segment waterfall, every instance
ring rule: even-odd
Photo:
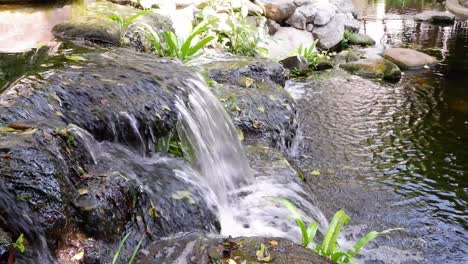
[[[278,162],[291,168],[285,174],[276,170],[274,164],[264,164],[264,171],[268,171],[268,175],[264,175],[251,169],[243,148],[238,138],[235,126],[221,104],[199,77],[199,80],[189,79],[186,84],[189,92],[189,99],[186,104],[180,97],[175,104],[180,114],[178,128],[178,133],[184,145],[189,147],[190,151],[188,158],[199,173],[201,184],[210,188],[216,195],[222,234],[228,236],[276,236],[288,238],[297,241],[301,237],[294,220],[290,219],[288,209],[274,201],[273,197],[283,197],[292,201],[296,204],[305,221],[318,221],[321,231],[329,224],[311,196],[311,190],[307,190],[287,161],[283,159]]]
[[[216,194],[219,200],[221,205],[228,203],[228,193],[240,187],[253,183],[254,180],[248,162],[238,138],[237,132],[230,118],[222,106],[204,83],[200,80],[192,80],[187,81],[187,86],[190,92],[188,106],[183,102],[181,98],[178,98],[176,105],[180,113],[180,121],[178,127],[178,132],[184,144],[188,145],[193,153],[193,163],[203,177],[205,181]]]

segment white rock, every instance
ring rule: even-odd
[[[338,14],[332,18],[330,22],[323,26],[317,26],[313,29],[312,34],[313,32],[314,37],[318,39],[318,46],[323,49],[329,49],[335,46],[341,42],[343,38],[344,30],[344,21],[345,19],[343,14]]]
[[[294,54],[295,50],[296,52],[299,47],[308,47],[313,44],[314,40],[313,35],[309,32],[301,30],[296,29],[292,27],[282,27],[273,35],[272,39],[268,40],[266,46],[269,52],[270,58],[280,60],[288,57]]]
[[[321,26],[326,24],[336,15],[337,7],[327,1],[319,1],[314,3],[310,5],[316,10],[316,14],[314,18],[314,25]]]

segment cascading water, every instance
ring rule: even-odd
[[[190,159],[199,172],[201,177],[202,185],[207,185],[217,196],[222,235],[241,236],[278,236],[296,240],[301,237],[293,220],[289,219],[289,211],[274,201],[273,197],[283,197],[292,201],[299,207],[305,220],[309,221],[316,220],[320,225],[322,231],[328,224],[322,212],[315,206],[310,190],[306,191],[300,182],[294,170],[291,169],[280,175],[281,171],[276,170],[272,164],[265,164],[256,166],[255,170],[250,169],[249,164],[238,138],[235,127],[223,107],[205,84],[200,80],[191,79],[186,82],[189,89],[189,101],[186,105],[180,98],[176,104],[180,115],[178,133],[185,145],[191,149]],[[291,166],[284,158],[277,162]]]

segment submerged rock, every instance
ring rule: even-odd
[[[450,23],[454,21],[456,16],[448,12],[436,11],[425,11],[423,12],[415,15],[414,18],[415,21],[434,22],[446,23]]]
[[[284,238],[268,237],[250,237],[228,238],[211,237],[200,233],[187,233],[153,243],[142,251],[146,253],[140,253],[137,262],[141,264],[160,263],[211,263],[214,261],[219,261],[231,259],[237,263],[259,263],[266,262],[274,264],[331,264],[332,262],[312,252],[312,250],[302,247]],[[264,251],[263,256],[256,256],[262,244],[268,249]]]
[[[431,56],[421,52],[415,50],[404,48],[389,48],[384,51],[384,57],[389,60],[393,62],[403,69],[414,69],[421,68],[425,66],[433,65],[433,64],[437,63],[437,60]]]
[[[383,79],[391,81],[398,81],[401,77],[401,72],[399,68],[393,63],[385,59],[381,58],[375,59],[365,59],[347,63],[339,65],[340,67],[346,70],[351,73],[361,76],[369,78],[376,78]]]
[[[107,2],[96,2],[90,3],[84,14],[73,18],[57,25],[53,29],[53,33],[57,38],[69,40],[85,41],[108,46],[127,46],[142,52],[149,52],[152,48],[144,33],[145,27],[149,27],[156,32],[166,30],[172,29],[170,20],[160,15],[150,12],[139,17],[128,26],[124,25],[126,19],[142,11],[138,9],[127,6],[118,5]],[[115,21],[112,16],[120,18],[122,23]]]

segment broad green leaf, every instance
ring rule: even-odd
[[[152,8],[147,10],[143,10],[125,19],[124,24],[125,27],[127,27],[139,17],[146,14],[153,12]]]
[[[316,235],[318,228],[318,223],[314,221],[309,225],[308,229],[307,227],[307,231],[308,245],[307,243],[306,248],[314,239]]]
[[[201,40],[194,46],[189,49],[188,56],[192,56],[194,54],[210,42],[216,38],[213,36],[209,36]]]
[[[332,219],[324,237],[322,244],[322,249],[323,251],[326,255],[330,255],[334,253],[334,252],[337,248],[337,239],[340,233],[341,229],[343,225],[348,223],[350,219],[350,217],[342,210],[341,210],[336,213]]]

